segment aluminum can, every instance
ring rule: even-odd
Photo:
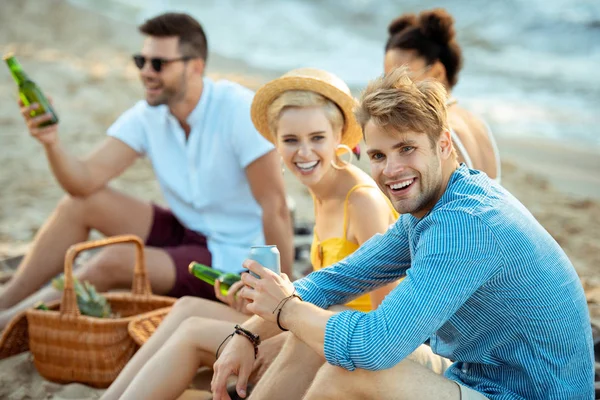
[[[280,254],[278,250],[276,245],[262,245],[260,246],[252,246],[250,250],[249,258],[257,262],[266,268],[274,272],[279,275],[281,274],[280,258]],[[250,272],[252,276],[260,279],[260,277],[254,273]]]

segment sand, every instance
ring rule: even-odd
[[[73,153],[84,154],[102,140],[109,125],[142,95],[136,69],[130,61],[130,54],[138,50],[140,40],[134,26],[107,19],[56,0],[35,1],[5,0],[0,17],[0,52],[14,50],[27,71],[54,99],[61,121],[60,138]],[[564,248],[571,259],[584,284],[590,305],[590,311],[595,320],[600,318],[600,150],[574,147],[547,141],[506,137],[500,140],[500,149],[503,159],[503,184],[523,202]],[[64,194],[49,171],[42,146],[28,136],[15,102],[15,87],[6,69],[0,66],[0,166],[0,259],[24,253],[37,230]],[[15,399],[97,399],[101,392],[79,384],[59,385],[45,381],[37,373],[27,353],[0,362],[0,398]],[[140,160],[111,186],[150,201],[163,202],[148,161]],[[268,71],[250,69],[231,60],[211,55],[208,71],[210,77],[235,80],[254,89],[271,77]],[[300,221],[312,221],[312,204],[307,192],[287,173],[286,184],[298,207],[297,216]],[[359,164],[367,169],[367,162],[364,156]]]

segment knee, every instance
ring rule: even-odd
[[[133,278],[134,260],[134,249],[127,246],[116,245],[102,250],[91,259],[84,267],[80,275],[82,279],[87,280],[96,286],[98,291],[105,291],[111,289],[124,287],[131,284]]]
[[[178,320],[184,321],[190,317],[194,315],[195,310],[197,310],[200,306],[198,298],[191,296],[184,296],[177,300],[169,314],[173,318],[180,319]]]
[[[66,216],[83,215],[84,205],[85,200],[81,198],[70,196],[72,195],[64,195],[59,201],[56,210],[56,212],[60,215]]]
[[[100,191],[88,196],[82,197],[67,195],[60,199],[57,205],[56,211],[59,215],[71,218],[83,218],[96,207],[100,206],[102,202],[102,192]]]
[[[313,371],[320,367],[325,361],[321,356],[301,340],[291,333],[283,333],[289,337],[287,337],[281,352],[285,360],[288,360],[292,363],[301,362],[307,368],[311,368]]]
[[[295,354],[296,353],[300,353],[304,350],[306,345],[299,339],[293,334],[287,333],[281,333],[281,335],[286,335],[287,337],[285,340],[282,351],[285,353]]]
[[[338,382],[336,381],[341,381],[345,379],[351,372],[340,367],[334,366],[330,364],[326,363],[319,370],[315,378],[315,381],[327,382],[332,380]]]
[[[312,384],[307,393],[305,399],[325,399],[323,400],[345,398],[347,391],[343,388],[348,388],[351,386],[352,382],[348,379],[350,372],[339,367],[333,366],[329,364],[325,364],[318,371]]]

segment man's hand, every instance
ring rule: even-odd
[[[232,339],[227,343],[213,366],[213,377],[211,383],[211,390],[213,394],[213,400],[232,400],[227,392],[227,380],[232,375],[237,375],[238,378],[236,386],[236,391],[240,397],[245,398],[246,394],[247,384],[249,377],[252,372],[255,361],[254,349],[253,345],[247,338],[240,335],[234,335]]]
[[[235,282],[230,288],[226,296],[221,293],[220,289],[220,285],[221,281],[217,280],[214,285],[215,295],[220,301],[228,305],[232,308],[244,314],[249,315],[254,315],[248,311],[246,307],[249,302],[244,298],[239,295],[239,291],[246,285],[241,281]]]
[[[245,260],[243,266],[253,272],[262,278],[258,279],[247,273],[242,274],[242,281],[247,286],[241,290],[239,295],[252,302],[247,305],[247,309],[254,314],[258,315],[267,321],[276,323],[277,317],[277,309],[281,304],[282,300],[294,293],[295,289],[287,275],[283,273],[279,275],[265,268],[255,261],[249,260]]]
[[[20,98],[18,102],[20,110],[29,131],[32,136],[45,146],[53,146],[58,140],[58,124],[54,124],[46,127],[38,127],[42,123],[52,119],[52,115],[48,112],[42,115],[35,117],[31,117],[31,112],[38,108],[38,104],[34,103],[26,107]],[[51,99],[48,100],[52,103]]]

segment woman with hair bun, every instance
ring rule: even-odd
[[[464,162],[470,168],[481,170],[500,183],[500,159],[495,140],[487,124],[462,107],[451,94],[452,88],[456,85],[463,61],[461,49],[455,38],[454,21],[451,15],[444,9],[434,9],[422,12],[418,15],[412,14],[404,14],[391,22],[388,28],[389,35],[385,47],[384,69],[386,74],[398,67],[405,65],[412,71],[414,80],[435,79],[444,84],[449,95],[447,103],[448,119],[454,144],[458,154],[460,162]]]

